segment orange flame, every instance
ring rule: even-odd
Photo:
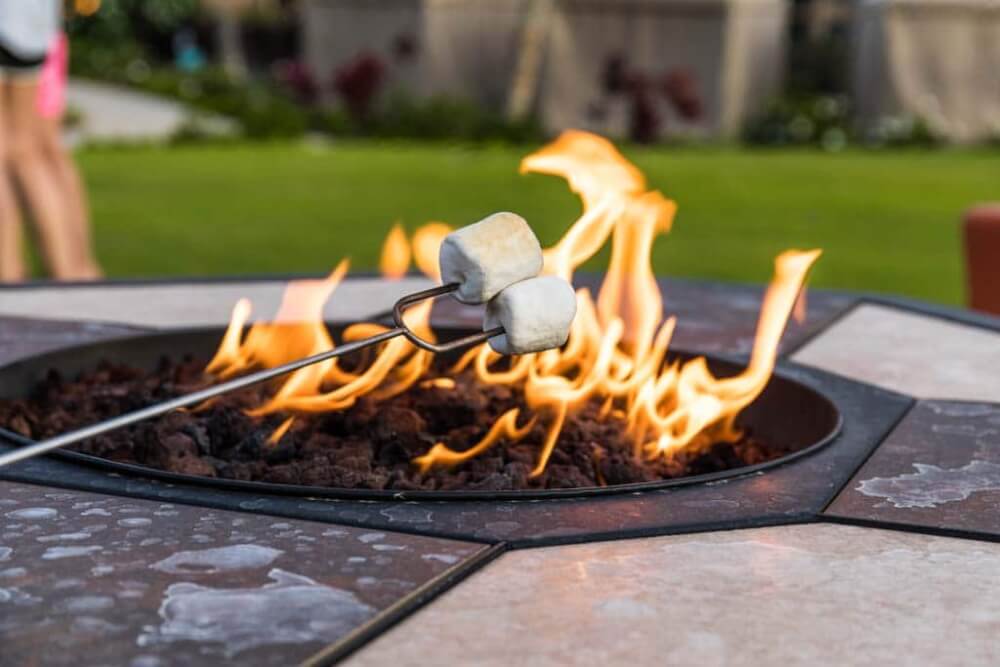
[[[411,257],[411,250],[404,230],[401,224],[396,223],[391,229],[383,244],[380,260],[380,270],[384,277],[391,280],[396,280],[404,277],[410,265]]]
[[[414,259],[418,269],[427,276],[436,282],[440,282],[440,271],[438,263],[438,254],[445,237],[453,231],[449,225],[439,222],[431,222],[419,228],[415,233],[412,240]]]
[[[650,263],[655,237],[670,231],[677,205],[657,191],[647,191],[644,176],[604,138],[572,130],[522,161],[521,171],[560,175],[582,199],[583,213],[556,244],[545,251],[545,272],[571,279],[575,270],[611,241],[611,261],[596,301],[586,288],[577,291],[578,312],[564,348],[519,357],[500,365],[501,357],[485,345],[469,350],[450,370],[453,375],[470,368],[480,383],[509,385],[521,391],[526,408],[507,411],[474,446],[457,451],[440,442],[413,462],[422,470],[461,464],[503,441],[510,443],[538,437],[539,455],[531,476],[542,475],[568,416],[590,402],[600,405],[600,419],[618,421],[631,439],[636,458],[670,457],[741,437],[735,419],[765,388],[776,362],[779,341],[792,311],[804,308],[803,284],[820,251],[786,251],[775,260],[775,275],[765,295],[750,363],[740,375],[716,379],[704,358],[665,364],[676,319],[663,320],[663,300]],[[451,378],[427,377],[432,356],[399,338],[382,344],[366,365],[347,371],[334,361],[298,371],[281,384],[266,403],[250,411],[253,415],[344,410],[363,395],[382,401],[420,383],[424,388],[452,389],[455,385]],[[334,343],[322,323],[322,307],[347,270],[344,262],[325,280],[291,284],[275,324],[255,324],[244,338],[240,335],[250,315],[250,303],[241,300],[208,371],[222,377],[328,350]],[[437,251],[451,228],[441,222],[421,226],[409,243],[401,226],[395,225],[383,246],[381,266],[387,277],[404,276],[412,256],[420,271],[438,281]],[[430,303],[424,303],[408,312],[408,323],[421,335],[432,339],[429,323]],[[380,325],[364,323],[347,328],[343,340],[356,340],[385,330]],[[273,438],[276,443],[292,423],[287,419]]]

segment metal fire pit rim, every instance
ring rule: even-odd
[[[410,491],[336,488],[217,478],[177,473],[132,463],[118,462],[84,453],[65,450],[53,451],[50,456],[113,473],[143,477],[174,485],[192,485],[204,488],[326,500],[413,501],[457,502],[462,501],[536,501],[554,499],[582,499],[667,490],[709,483],[734,480],[792,463],[824,449],[838,438],[844,427],[843,415],[835,402],[792,370],[807,370],[810,374],[823,375],[823,372],[779,359],[772,375],[801,387],[826,404],[835,417],[835,423],[823,437],[808,446],[775,459],[757,464],[711,473],[661,480],[595,487],[578,487],[562,489],[508,490],[494,491],[458,490],[450,491]],[[184,336],[221,335],[225,327],[195,327],[140,333],[80,344],[0,364],[0,373],[17,367],[42,364],[46,359],[62,357],[74,351],[91,349],[160,338],[171,341]],[[670,349],[670,357],[704,357],[710,362],[715,361],[731,365],[745,365],[748,357],[740,355],[698,353],[680,349]],[[469,329],[459,327],[435,326],[435,333],[467,334]],[[327,321],[327,326],[334,328],[346,327],[356,322]],[[4,436],[0,428],[0,442],[19,444]]]

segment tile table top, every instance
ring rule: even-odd
[[[826,395],[845,417],[844,429],[826,449],[771,470],[722,482],[588,499],[432,502],[338,500],[219,490],[115,474],[48,457],[2,471],[0,502],[0,664],[122,664],[144,667],[178,664],[293,664],[314,656],[320,665],[351,653],[350,664],[582,664],[657,663],[740,664],[898,663],[904,655],[941,665],[1000,663],[1000,543],[1000,324],[940,308],[817,291],[810,294],[805,321],[791,323],[782,341],[782,371]],[[163,328],[224,325],[238,297],[252,297],[263,317],[276,310],[285,280],[254,280],[0,289],[0,365],[53,349]],[[751,346],[762,290],[755,287],[663,279],[665,311],[679,316],[674,348],[703,353],[744,356]],[[326,314],[331,319],[371,317],[423,282],[389,283],[363,277],[347,280]],[[477,327],[480,311],[445,302],[434,309],[436,324]]]

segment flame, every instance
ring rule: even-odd
[[[380,260],[380,270],[384,277],[391,280],[396,280],[404,277],[410,265],[411,257],[411,249],[404,230],[401,224],[396,223],[391,229],[383,244]]]
[[[475,457],[487,450],[503,438],[519,440],[526,436],[534,426],[534,418],[520,428],[515,425],[520,411],[515,408],[508,411],[497,420],[483,439],[473,447],[465,451],[457,452],[449,449],[442,443],[435,444],[427,454],[414,459],[414,463],[419,466],[424,473],[435,465],[455,465]]]
[[[453,379],[444,377],[440,377],[431,379],[423,381],[420,385],[420,387],[426,389],[430,389],[434,388],[439,389],[451,390],[455,388],[456,384]]]
[[[418,269],[427,276],[436,282],[440,282],[440,271],[438,263],[438,256],[441,245],[447,235],[451,233],[452,227],[444,223],[438,222],[431,222],[419,228],[415,233],[412,239],[414,259]]]
[[[774,276],[764,296],[750,362],[740,374],[726,378],[714,377],[705,358],[668,362],[667,355],[677,320],[664,317],[663,299],[652,268],[651,255],[656,236],[670,232],[677,205],[658,191],[648,191],[642,173],[607,140],[586,132],[571,131],[522,160],[521,171],[562,176],[582,201],[582,214],[555,245],[545,251],[545,272],[571,280],[575,270],[611,242],[611,260],[596,299],[586,288],[577,291],[578,311],[567,342],[561,349],[517,357],[507,362],[485,345],[469,350],[449,369],[451,375],[470,370],[480,383],[509,385],[522,393],[524,408],[510,410],[497,419],[478,442],[456,451],[440,441],[413,462],[422,471],[458,465],[503,442],[537,441],[539,454],[531,476],[543,475],[567,417],[588,404],[599,405],[599,419],[618,422],[631,441],[635,456],[651,460],[700,451],[715,443],[740,439],[737,415],[763,391],[775,367],[779,342],[790,315],[804,311],[804,281],[821,251],[788,251],[776,257]],[[454,389],[451,377],[430,377],[431,355],[400,338],[384,343],[362,364],[346,369],[335,360],[298,371],[280,385],[265,403],[248,411],[253,415],[320,412],[347,409],[362,396],[385,401],[417,384],[424,389]],[[250,302],[239,302],[216,355],[206,370],[222,377],[324,351],[335,344],[322,322],[322,308],[347,271],[345,261],[326,280],[291,283],[275,323],[255,324],[244,337],[242,332],[250,315]],[[450,227],[436,221],[423,226],[408,241],[401,225],[395,225],[383,245],[381,267],[387,277],[404,276],[412,259],[424,274],[438,281],[437,252]],[[421,335],[433,339],[429,325],[430,303],[423,303],[408,312],[408,323]],[[386,330],[378,324],[363,323],[348,327],[342,338],[348,342]],[[292,425],[289,417],[271,438],[276,443]],[[602,453],[595,448],[595,464]]]
[[[802,324],[807,320],[808,305],[807,290],[805,287],[801,290],[793,308],[792,317],[797,323]]]
[[[275,445],[279,443],[281,439],[288,431],[294,423],[296,417],[287,417],[281,424],[269,437],[267,441],[269,445]]]
[[[205,371],[223,379],[262,367],[272,367],[333,349],[335,342],[324,324],[323,308],[346,274],[349,264],[345,259],[324,281],[304,280],[289,283],[275,321],[255,323],[244,336],[243,331],[252,309],[250,302],[244,299],[237,303],[221,345]],[[378,347],[371,362],[359,369],[344,369],[341,359],[333,359],[301,369],[289,375],[264,403],[247,411],[252,416],[264,416],[279,413],[315,413],[347,409],[364,395],[381,401],[403,392],[421,379],[430,367],[433,356],[398,337]],[[382,268],[392,277],[404,276],[411,260],[411,247],[401,226],[395,225],[383,247]],[[407,312],[407,324],[428,341],[435,339],[429,325],[431,302],[419,304]],[[435,262],[440,243],[448,232],[439,228],[435,233],[423,232],[420,246],[414,246],[419,264],[428,265],[432,256]],[[387,328],[377,324],[361,323],[347,328],[342,335],[343,341],[357,340],[383,332]],[[268,439],[272,444],[278,442],[292,425],[289,418]]]

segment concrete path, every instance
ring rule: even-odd
[[[74,79],[70,82],[67,97],[69,106],[83,115],[82,125],[72,133],[75,142],[99,141],[166,141],[192,116],[192,110],[180,102],[119,86],[87,80]],[[211,122],[231,131],[233,126],[229,120],[215,117]]]

